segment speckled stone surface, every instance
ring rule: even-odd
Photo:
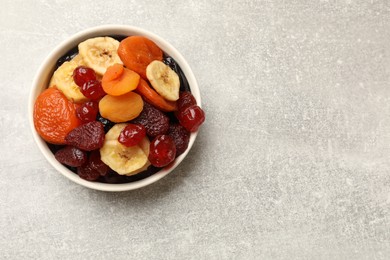
[[[1,96],[0,101],[0,259],[390,259],[390,1],[365,0],[237,1],[114,1],[19,1],[2,0],[0,13]],[[43,157],[32,139],[27,119],[27,103],[33,77],[44,58],[60,42],[76,32],[91,26],[114,23],[140,26],[165,38],[177,48],[189,62],[199,83],[207,119],[189,156],[174,172],[157,183],[136,191],[115,194],[95,191],[74,184],[55,171]]]

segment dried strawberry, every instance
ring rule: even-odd
[[[80,126],[74,129],[70,132],[68,134],[65,138],[66,143],[74,146],[82,150],[89,151],[95,150],[100,148],[103,146],[105,134],[103,124],[97,121],[93,121]]]
[[[178,124],[171,124],[169,128],[168,135],[172,137],[176,146],[176,157],[183,153],[187,148],[189,143],[190,136],[190,132],[188,131],[182,126]]]
[[[73,167],[77,167],[83,165],[87,160],[87,153],[75,147],[71,146],[65,146],[65,147],[59,150],[55,153],[55,157],[60,163]]]
[[[139,116],[131,122],[135,124],[140,124],[144,126],[146,130],[147,135],[151,137],[155,137],[155,136],[164,134],[168,131],[169,127],[169,117],[159,110],[148,103],[144,101],[144,105],[143,110]]]

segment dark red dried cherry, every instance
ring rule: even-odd
[[[189,106],[196,105],[197,103],[194,97],[191,92],[187,91],[181,91],[179,95],[179,99],[177,100],[177,104],[178,110],[182,110]]]
[[[128,147],[136,145],[146,136],[146,131],[144,126],[139,124],[128,124],[121,132],[119,136],[118,137],[118,141],[122,144]]]
[[[85,97],[86,97],[93,100],[97,100],[101,98],[106,95],[106,94],[103,89],[100,81],[98,80],[89,80],[82,85],[81,90],[81,91]]]
[[[197,105],[193,105],[188,107],[183,110],[179,110],[177,114],[177,118],[178,118],[180,124],[185,127],[188,131],[193,132],[197,131],[199,127],[205,120],[205,114],[203,110],[198,106]]]
[[[174,161],[176,154],[176,149],[174,141],[169,135],[160,135],[156,137],[155,137],[150,144],[149,160],[153,166],[159,167],[163,167]]]
[[[73,79],[76,84],[80,87],[82,87],[84,84],[85,83],[91,80],[96,80],[96,75],[94,70],[90,68],[84,66],[80,66],[76,68],[75,69],[73,72]]]
[[[76,109],[76,114],[79,119],[84,123],[89,123],[87,122],[95,121],[98,113],[99,108],[98,107],[98,103],[93,101],[89,101],[84,103]]]

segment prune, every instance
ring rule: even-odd
[[[104,131],[107,133],[115,124],[115,123],[109,120],[108,119],[101,116],[99,112],[96,118],[96,120],[102,123],[104,127]]]
[[[188,131],[193,132],[197,131],[197,130],[201,124],[205,121],[205,116],[204,112],[199,106],[195,105],[188,107],[183,110],[179,110],[178,114],[177,112],[177,117],[181,125],[185,127]]]
[[[131,122],[135,124],[140,124],[144,126],[146,130],[147,135],[151,137],[155,137],[155,136],[164,134],[168,131],[169,127],[169,120],[168,116],[148,103],[144,101],[144,106],[142,111],[140,115],[135,119]]]
[[[176,157],[177,157],[183,153],[187,148],[189,143],[190,136],[190,132],[188,131],[182,126],[178,124],[171,124],[169,128],[168,135],[172,137],[174,141],[176,148]]]
[[[82,150],[86,151],[90,151],[95,150],[101,148],[104,142],[105,134],[103,124],[97,121],[93,121],[82,125],[73,129],[73,130],[69,132],[65,138],[66,143],[74,146]]]
[[[149,160],[153,166],[159,167],[163,167],[167,165],[172,162],[175,158],[176,154],[176,147],[173,138],[168,135],[160,135],[151,141],[150,145]]]
[[[189,83],[188,82],[183,72],[180,67],[177,63],[172,57],[168,56],[164,56],[163,62],[167,65],[173,70],[177,73],[180,79],[180,90],[183,91],[190,91]]]
[[[75,147],[71,146],[65,146],[65,147],[59,150],[55,153],[55,157],[59,162],[68,166],[74,167],[78,167],[84,164],[87,160],[87,153]]]

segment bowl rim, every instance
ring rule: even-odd
[[[39,67],[34,77],[31,89],[29,94],[28,113],[29,122],[34,139],[39,149],[51,165],[65,177],[74,182],[85,187],[96,190],[114,192],[127,191],[141,188],[156,182],[170,173],[179,165],[190,151],[197,136],[198,132],[191,133],[188,147],[185,152],[176,158],[174,163],[154,174],[141,180],[128,183],[116,184],[93,182],[82,179],[76,174],[57,161],[45,141],[39,135],[35,129],[33,114],[35,101],[37,97],[43,90],[47,88],[48,80],[52,74],[57,60],[70,50],[84,40],[89,38],[101,36],[120,35],[130,36],[133,35],[142,35],[154,41],[164,52],[168,54],[178,63],[184,74],[190,86],[191,91],[200,107],[201,107],[201,99],[198,84],[194,75],[189,65],[179,51],[163,38],[149,31],[136,26],[112,24],[91,27],[74,34],[60,43],[48,54]]]

